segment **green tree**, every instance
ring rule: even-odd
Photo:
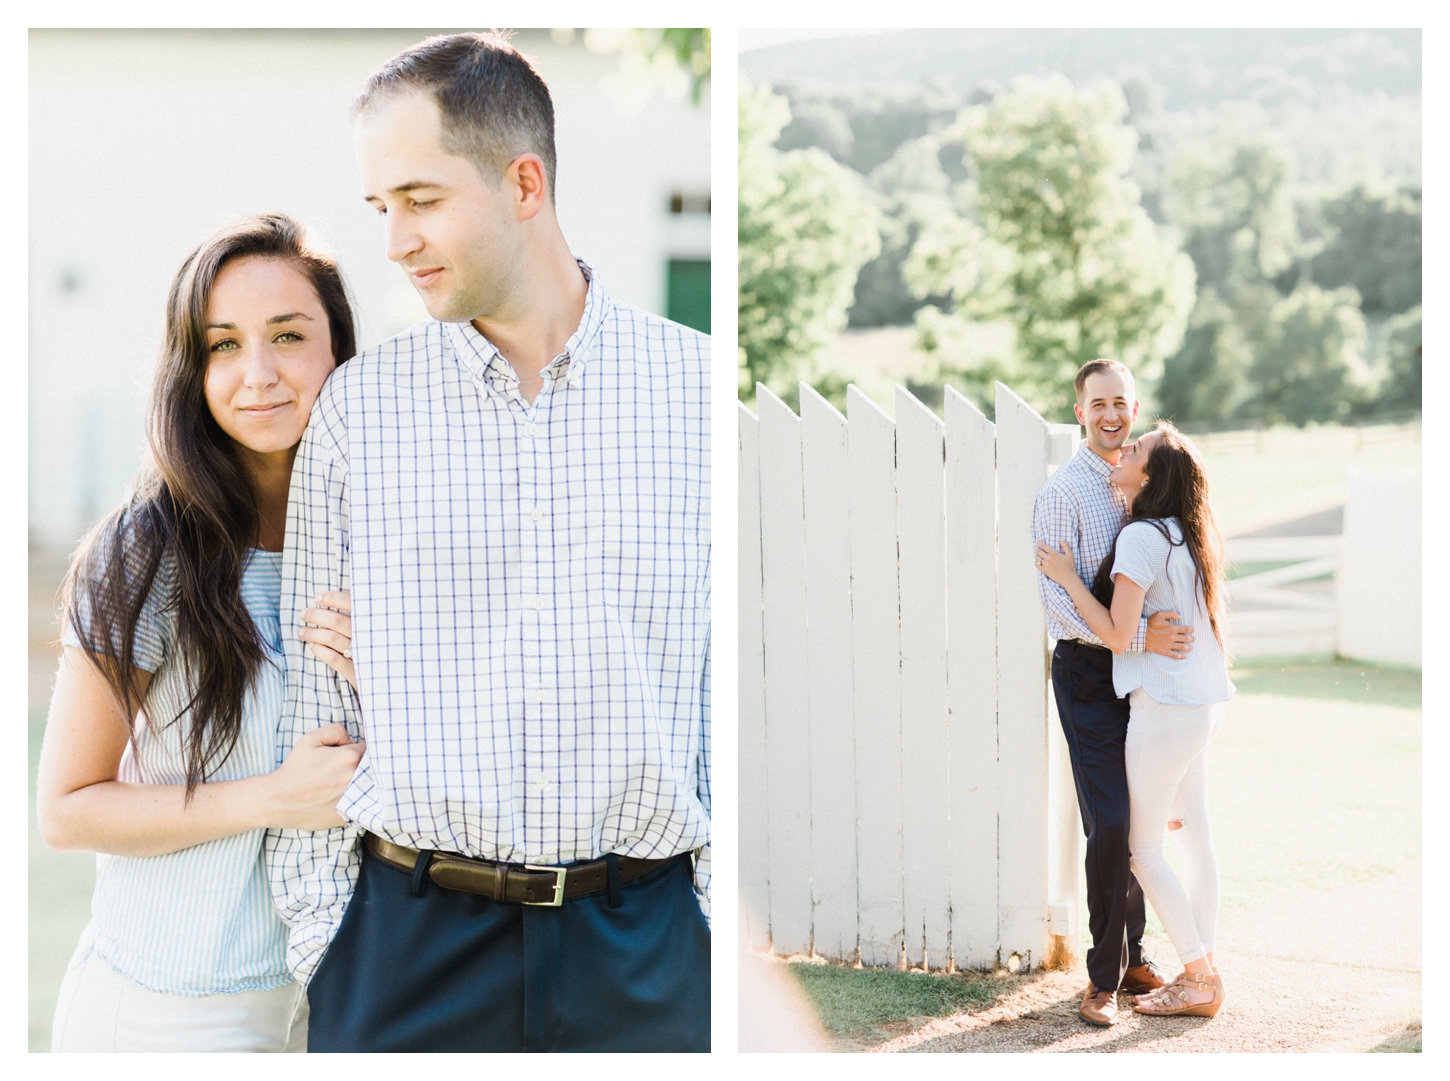
[[[1385,326],[1381,356],[1384,372],[1384,382],[1381,394],[1375,405],[1377,412],[1394,414],[1422,410],[1422,323],[1421,308],[1417,306],[1409,311],[1390,319]]]
[[[1419,305],[1422,298],[1422,257],[1421,192],[1416,188],[1375,195],[1362,185],[1320,204],[1312,215],[1314,228],[1323,234],[1322,246],[1308,262],[1307,273],[1315,283],[1329,289],[1350,285],[1359,291],[1364,314],[1381,317],[1401,313]]]
[[[1194,297],[1192,263],[1142,209],[1138,187],[1127,177],[1138,134],[1123,122],[1127,104],[1113,83],[1078,90],[1062,75],[1019,78],[989,104],[967,108],[943,140],[959,139],[966,146],[969,175],[957,197],[957,216],[920,236],[904,270],[919,295],[942,294],[952,299],[945,311],[918,311],[919,347],[935,359],[943,377],[963,385],[983,403],[992,377],[1005,378],[1047,416],[1070,416],[1071,382],[1080,364],[1099,356],[1117,357],[1134,369],[1142,386],[1156,378],[1163,357],[1177,350]]]
[[[739,390],[746,397],[758,381],[794,402],[799,379],[812,377],[811,364],[844,325],[859,268],[880,251],[879,215],[861,179],[819,149],[779,151],[772,144],[791,117],[787,101],[764,87],[753,87],[742,80],[739,104]]]
[[[1198,297],[1182,347],[1166,360],[1156,395],[1161,412],[1181,422],[1229,423],[1233,419],[1265,417],[1261,379],[1268,375],[1263,355],[1273,334],[1274,315],[1284,316],[1290,309],[1277,307],[1283,298],[1273,281],[1276,275],[1288,273],[1298,253],[1294,208],[1288,192],[1293,165],[1276,143],[1264,138],[1247,139],[1232,133],[1177,155],[1170,165],[1164,200],[1165,213],[1179,230],[1196,270]]]
[[[1371,389],[1364,359],[1366,329],[1357,292],[1351,288],[1328,291],[1311,284],[1303,284],[1271,309],[1266,337],[1260,344],[1250,375],[1255,392],[1240,413],[1271,424],[1287,422],[1302,426],[1311,421],[1347,420],[1355,410],[1369,400]]]

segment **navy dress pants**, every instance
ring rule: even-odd
[[[692,887],[691,860],[685,855],[622,886],[622,906],[610,909],[606,892],[565,901],[559,908],[524,906],[442,888],[424,879],[420,896],[412,895],[410,875],[364,852],[359,882],[337,933],[310,983],[308,1052],[661,1051],[710,1051],[710,938]]]
[[[1112,653],[1067,640],[1058,642],[1054,650],[1051,671],[1054,694],[1069,752],[1084,830],[1087,836],[1085,865],[1089,923],[1093,944],[1085,960],[1088,974],[1097,989],[1117,991],[1125,969],[1143,964],[1141,940],[1147,918],[1142,890],[1130,870],[1128,838],[1130,805],[1124,754],[1130,707],[1127,700],[1117,698],[1112,683]]]

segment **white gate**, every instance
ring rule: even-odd
[[[1049,425],[1005,386],[997,384],[995,426],[959,392],[946,389],[945,424],[907,391],[896,388],[896,421],[852,385],[845,417],[803,383],[799,418],[763,385],[757,389],[758,416],[740,407],[740,875],[750,946],[783,954],[811,954],[874,965],[980,968],[1015,956],[1028,966],[1077,949],[1080,825],[1065,746],[1049,697],[1045,627],[1031,553],[1031,511],[1037,490],[1077,446],[1076,425]]]

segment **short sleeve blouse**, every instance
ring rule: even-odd
[[[1228,677],[1225,654],[1212,630],[1196,568],[1183,539],[1180,523],[1175,517],[1157,521],[1141,520],[1129,523],[1118,535],[1112,574],[1115,580],[1120,573],[1145,589],[1144,615],[1172,609],[1195,630],[1193,648],[1186,659],[1174,659],[1147,652],[1126,652],[1114,656],[1114,684],[1120,698],[1140,687],[1162,705],[1197,706],[1228,700],[1236,691]]]

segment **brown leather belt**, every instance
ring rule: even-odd
[[[431,858],[426,871],[429,878],[441,887],[489,897],[495,901],[558,907],[565,900],[608,890],[608,860],[602,859],[565,867],[547,867],[501,863],[446,853],[428,853]],[[366,849],[383,862],[405,872],[414,872],[420,854],[418,850],[391,842],[367,832],[363,837]],[[620,883],[628,882],[689,853],[663,859],[646,859],[618,856]]]

